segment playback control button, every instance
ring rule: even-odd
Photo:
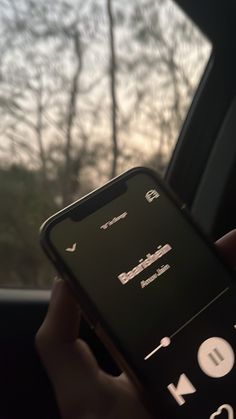
[[[235,359],[234,353],[232,348],[228,342],[222,338],[218,337],[213,337],[206,340],[200,345],[197,356],[199,365],[202,371],[208,376],[214,378],[219,378],[224,376],[228,374],[232,369],[234,365]]]

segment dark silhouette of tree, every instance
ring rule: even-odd
[[[119,62],[119,72],[126,82],[128,93],[126,97],[131,105],[124,111],[120,110],[120,122],[119,129],[120,137],[126,135],[141,136],[146,142],[150,141],[150,149],[152,153],[148,159],[144,157],[144,162],[153,166],[153,162],[156,157],[156,169],[160,163],[159,171],[163,173],[163,164],[166,165],[176,140],[177,135],[181,128],[185,116],[196,87],[196,73],[200,75],[203,67],[204,59],[199,60],[200,52],[203,48],[204,42],[202,36],[184,16],[177,9],[175,18],[173,19],[173,8],[168,9],[169,2],[161,0],[150,0],[135,4],[129,15],[124,22],[124,28],[129,26],[130,32],[129,38],[124,40],[124,53]],[[167,24],[172,17],[171,23]]]
[[[62,199],[63,205],[67,205],[73,198],[76,188],[72,187],[73,183],[73,179],[77,178],[79,172],[80,164],[80,156],[78,155],[75,163],[75,159],[72,159],[72,152],[73,148],[72,139],[74,123],[76,118],[77,103],[79,92],[79,84],[80,78],[83,68],[83,56],[82,47],[81,43],[79,30],[76,30],[71,33],[67,31],[66,35],[72,40],[75,58],[76,60],[76,66],[73,78],[72,79],[70,91],[69,95],[68,114],[67,114],[65,146],[65,168],[63,190],[63,194]]]
[[[116,60],[115,45],[114,22],[112,10],[112,0],[107,0],[107,11],[109,26],[109,39],[110,53],[109,68],[110,84],[111,106],[111,117],[112,139],[112,145],[113,143],[112,152],[113,157],[112,159],[111,178],[115,176],[117,169],[118,147],[118,138],[117,117],[118,107],[117,103],[116,84],[116,67],[117,69]]]

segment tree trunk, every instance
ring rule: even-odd
[[[77,99],[79,92],[79,81],[82,70],[82,52],[79,32],[75,32],[72,37],[77,64],[76,67],[72,82],[69,100],[68,113],[66,127],[66,133],[65,156],[65,160],[63,186],[62,198],[63,200],[63,205],[67,205],[71,201],[72,197],[71,188],[71,183],[73,183],[73,175],[72,171],[73,159],[71,154],[72,152],[72,134],[75,120],[76,116],[76,107]]]
[[[110,84],[111,106],[111,119],[112,141],[112,145],[113,157],[110,177],[114,177],[116,175],[117,167],[117,162],[119,150],[118,149],[118,143],[117,120],[117,112],[118,108],[117,106],[116,83],[116,59],[115,50],[114,27],[114,23],[112,11],[112,0],[107,0],[107,8],[109,27],[109,32],[110,54],[109,72],[110,80]]]
[[[42,76],[40,72],[39,74],[39,87],[36,93],[37,97],[37,116],[36,129],[36,133],[39,150],[39,154],[41,162],[42,178],[42,185],[44,189],[46,187],[47,175],[47,168],[46,157],[43,142],[43,85]]]

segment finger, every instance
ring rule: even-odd
[[[235,229],[230,232],[221,238],[216,242],[216,244],[218,248],[227,262],[235,269],[236,269],[236,229]]]
[[[76,402],[76,410],[81,413],[87,408],[96,394],[98,394],[97,387],[99,373],[99,369],[96,360],[85,342],[77,339],[80,319],[79,308],[70,291],[66,283],[61,280],[56,280],[53,287],[51,299],[47,315],[36,336],[36,347],[45,368],[53,385],[55,393],[61,412],[74,408]]]
[[[79,330],[80,318],[80,312],[79,307],[72,294],[67,284],[62,279],[57,279],[54,283],[48,311],[44,321],[39,330],[36,336],[36,346],[47,367],[51,369],[51,365],[55,364],[58,357],[64,356],[64,353],[70,351],[74,353],[81,352],[79,359],[80,363],[82,363],[90,357],[89,352],[85,343],[81,342],[77,339]],[[92,361],[92,365],[96,363]],[[91,361],[93,358],[91,355]],[[51,363],[49,363],[49,357]]]
[[[80,321],[80,309],[69,288],[65,281],[59,278],[55,279],[53,286],[50,303],[47,315],[41,327],[47,335],[48,339],[52,340],[58,344],[60,342],[66,343],[72,342],[76,340],[78,336]]]

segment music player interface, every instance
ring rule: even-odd
[[[170,200],[152,177],[145,174],[137,174],[126,181],[127,191],[79,221],[74,221],[68,217],[54,227],[50,234],[51,241],[75,277],[86,292],[101,315],[102,323],[112,336],[117,346],[138,374],[142,382],[164,414],[166,418],[232,418],[236,415],[236,400],[234,388],[236,383],[235,353],[236,349],[236,334],[235,291],[231,276],[212,251],[198,235],[183,215],[180,209],[170,204]]]

